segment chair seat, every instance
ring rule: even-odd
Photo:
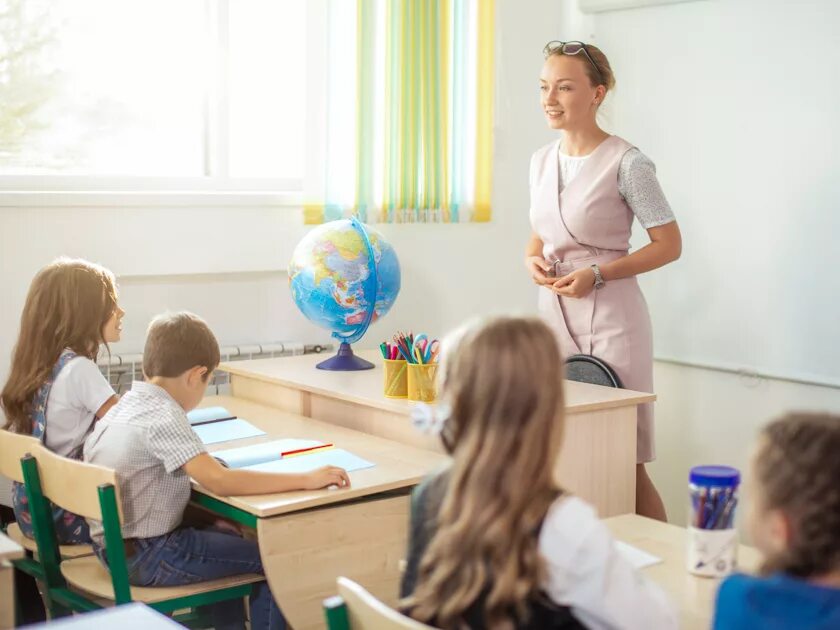
[[[12,523],[8,525],[6,535],[21,546],[37,555],[37,546],[35,541],[25,536],[17,523]],[[59,552],[62,559],[69,559],[93,555],[93,550],[90,544],[77,544],[75,545],[63,545],[59,546]]]
[[[195,584],[173,587],[131,587],[132,600],[149,604],[218,590],[226,588],[264,581],[265,577],[259,574],[244,574],[225,578],[205,581]],[[65,560],[60,566],[63,576],[74,589],[113,602],[113,588],[110,574],[94,556]]]

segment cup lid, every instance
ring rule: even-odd
[[[691,484],[707,487],[735,487],[739,485],[740,481],[740,474],[739,470],[733,467],[716,465],[704,465],[691,468],[689,478]]]

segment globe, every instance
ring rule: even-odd
[[[353,355],[350,345],[360,340],[371,323],[387,314],[399,294],[401,279],[399,262],[394,249],[378,231],[353,218],[329,222],[311,230],[296,246],[287,270],[293,299],[297,307],[309,321],[332,332],[332,336],[340,342],[338,355],[318,365],[321,369],[347,370],[372,368],[373,364]]]

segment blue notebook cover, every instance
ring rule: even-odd
[[[327,465],[340,467],[349,472],[374,467],[375,464],[342,449],[331,448],[306,455],[301,455],[262,463],[244,467],[245,469],[266,472],[293,473],[306,473]]]
[[[192,426],[195,432],[206,445],[235,440],[243,439],[265,435],[265,432],[259,429],[247,421],[238,418],[229,420],[217,422],[213,422]]]
[[[191,425],[196,425],[234,419],[237,417],[224,407],[216,406],[212,407],[195,409],[187,413],[187,417]]]
[[[325,445],[325,443],[317,440],[301,439],[281,439],[247,446],[213,452],[212,455],[226,466],[230,468],[241,468],[280,459],[283,452],[316,447]]]

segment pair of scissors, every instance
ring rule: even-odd
[[[428,336],[422,332],[413,339],[411,350],[412,355],[419,364],[425,363],[425,350],[428,343]]]
[[[427,364],[433,361],[438,355],[441,343],[437,340],[430,340],[426,334],[421,333],[415,337],[413,343],[412,354],[419,364]]]
[[[440,342],[437,340],[432,340],[426,347],[424,355],[424,363],[432,363],[436,361],[438,356],[440,352]]]

